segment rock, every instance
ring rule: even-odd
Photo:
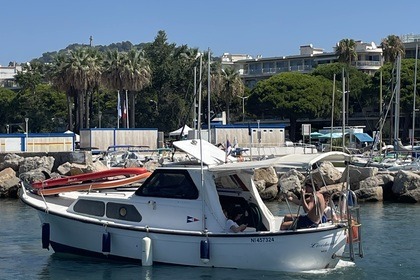
[[[55,159],[51,156],[47,156],[39,157],[35,156],[37,157],[29,157],[24,159],[21,163],[19,167],[19,174],[20,174],[33,170],[40,168],[43,168],[43,170],[48,170],[46,171],[51,172],[54,164]]]
[[[412,172],[409,171],[399,170],[395,178],[392,190],[395,194],[401,195],[404,194],[409,191],[417,189],[420,187],[420,175],[418,175]]]
[[[270,185],[277,184],[278,182],[278,178],[275,170],[273,167],[270,167],[266,168],[259,168],[255,170],[254,175],[254,180],[258,181],[259,180],[264,180],[266,183],[266,185]]]
[[[67,162],[57,167],[57,169],[58,173],[62,175],[69,175],[71,170],[71,163]]]
[[[415,203],[420,201],[420,175],[414,173],[409,171],[400,170],[396,175],[394,180],[394,184],[392,186],[392,192],[397,195],[397,201],[400,202],[411,203]]]
[[[255,181],[254,179],[254,183],[255,185],[257,190],[260,194],[264,192],[266,188],[266,182],[263,180]]]
[[[16,177],[12,177],[0,181],[0,197],[3,198],[9,197],[10,198],[18,198],[18,191],[20,184],[20,179]]]
[[[19,171],[19,166],[24,159],[24,158],[15,154],[8,154],[4,156],[4,161],[0,163],[0,170],[3,170],[7,168],[11,168],[15,171]]]
[[[59,177],[59,174],[55,173],[56,175],[49,170],[45,169],[41,167],[41,168],[34,169],[23,173],[19,176],[22,181],[28,184],[45,180],[50,178],[54,178]]]
[[[339,182],[342,176],[342,173],[336,168],[334,166],[331,162],[325,161],[320,164],[318,168],[313,171],[312,175],[312,179],[315,185],[321,187],[326,185],[330,185],[335,184]]]
[[[399,196],[398,201],[398,202],[411,203],[416,203],[420,202],[420,189],[418,188],[416,189],[407,191],[407,192]]]
[[[10,197],[17,197],[17,188],[18,190],[20,180],[16,176],[16,172],[10,167],[9,167],[1,171],[0,172],[0,196],[1,198]]]
[[[378,173],[378,168],[376,167],[361,167],[352,165],[348,165],[342,174],[342,178],[339,180],[342,182],[347,180],[347,168],[349,173],[350,179],[350,186],[352,190],[355,190],[359,189],[359,182],[364,180],[370,177],[375,177]]]
[[[14,170],[10,167],[9,167],[5,169],[0,171],[0,182],[8,179],[16,177],[16,173],[15,170]]]
[[[267,200],[268,201],[273,200],[277,197],[278,191],[277,184],[273,184],[273,185],[266,187],[264,191],[260,192],[260,195],[263,200]]]
[[[383,191],[382,187],[378,186],[375,187],[361,188],[360,189],[355,191],[356,196],[357,196],[359,201],[370,201],[372,202],[383,201]]]
[[[160,163],[156,161],[149,161],[145,162],[143,167],[147,169],[148,171],[153,172],[156,168],[160,166]]]
[[[305,179],[305,176],[301,174],[301,173],[294,169],[292,169],[280,176],[278,184],[280,192],[283,193],[287,193],[291,192],[295,193],[299,193],[301,189],[302,184]]]
[[[321,187],[319,191],[322,193],[327,193],[331,195],[334,193],[342,191],[342,190],[347,188],[346,185],[347,185],[346,182],[341,182],[343,183],[332,184],[334,185],[329,185]]]

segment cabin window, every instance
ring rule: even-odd
[[[75,212],[83,214],[87,214],[90,215],[103,217],[105,213],[105,204],[104,202],[91,200],[79,199],[81,200],[77,201],[73,208]]]
[[[186,199],[198,199],[198,190],[189,175],[188,172],[180,170],[160,170],[154,172],[143,184],[136,192],[136,195],[143,196],[171,198]]]
[[[116,219],[135,222],[140,222],[142,219],[142,217],[135,207],[133,205],[125,204],[118,203],[108,202],[106,208],[106,214],[108,218]]]

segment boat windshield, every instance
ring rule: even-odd
[[[189,175],[188,172],[180,170],[170,170],[160,171],[156,170],[142,185],[135,193],[137,196],[158,197],[184,199],[198,199],[198,190]]]

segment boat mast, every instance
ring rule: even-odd
[[[396,79],[395,94],[396,94],[395,99],[395,103],[394,124],[394,151],[398,151],[399,144],[398,146],[399,140],[399,127],[400,107],[400,87],[401,67],[401,56],[399,53],[397,57],[396,75]],[[398,152],[396,155],[397,159],[398,157]]]
[[[413,104],[412,129],[411,142],[412,148],[412,152],[414,151],[415,127],[415,121],[416,103],[416,93],[417,67],[418,49],[418,44],[416,44],[415,64],[414,77],[414,81],[413,100]]]
[[[201,118],[202,98],[202,59],[203,53],[200,53],[199,78],[198,100],[198,123],[197,121],[198,129],[198,133],[200,148],[200,170],[201,170],[200,174],[201,188],[203,196],[202,199],[202,223],[203,231],[207,231],[206,226],[205,205],[205,201],[204,194],[205,194],[204,187],[204,173],[203,168],[204,170],[203,157],[203,150],[201,122]]]
[[[208,129],[208,142],[212,143],[211,142],[211,112],[210,108],[211,102],[211,76],[210,61],[211,57],[210,52],[210,48],[208,48],[208,88],[207,105],[208,109],[207,107]]]
[[[331,121],[330,138],[330,151],[332,151],[332,137],[334,121],[334,113],[335,89],[336,78],[336,74],[334,72],[333,79],[333,87],[332,100],[332,104]]]
[[[345,82],[344,67],[342,69],[342,151],[345,152],[345,122],[346,110],[345,112],[346,104],[346,99],[345,86]]]

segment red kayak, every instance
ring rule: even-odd
[[[48,179],[43,181],[35,182],[31,184],[32,188],[38,189],[42,189],[60,186],[66,186],[70,185],[101,181],[106,181],[108,177],[125,176],[132,176],[139,175],[149,172],[146,168],[135,167],[137,168],[116,168],[108,170],[82,174],[65,177]]]
[[[119,187],[124,186],[138,182],[150,176],[151,172],[147,172],[142,174],[137,174],[133,176],[127,178],[110,180],[104,181],[97,181],[93,182],[76,184],[62,185],[51,187],[46,189],[40,188],[36,191],[38,195],[43,195],[47,196],[50,195],[54,195],[65,192],[80,191],[86,191],[102,189],[106,189],[115,188]]]

